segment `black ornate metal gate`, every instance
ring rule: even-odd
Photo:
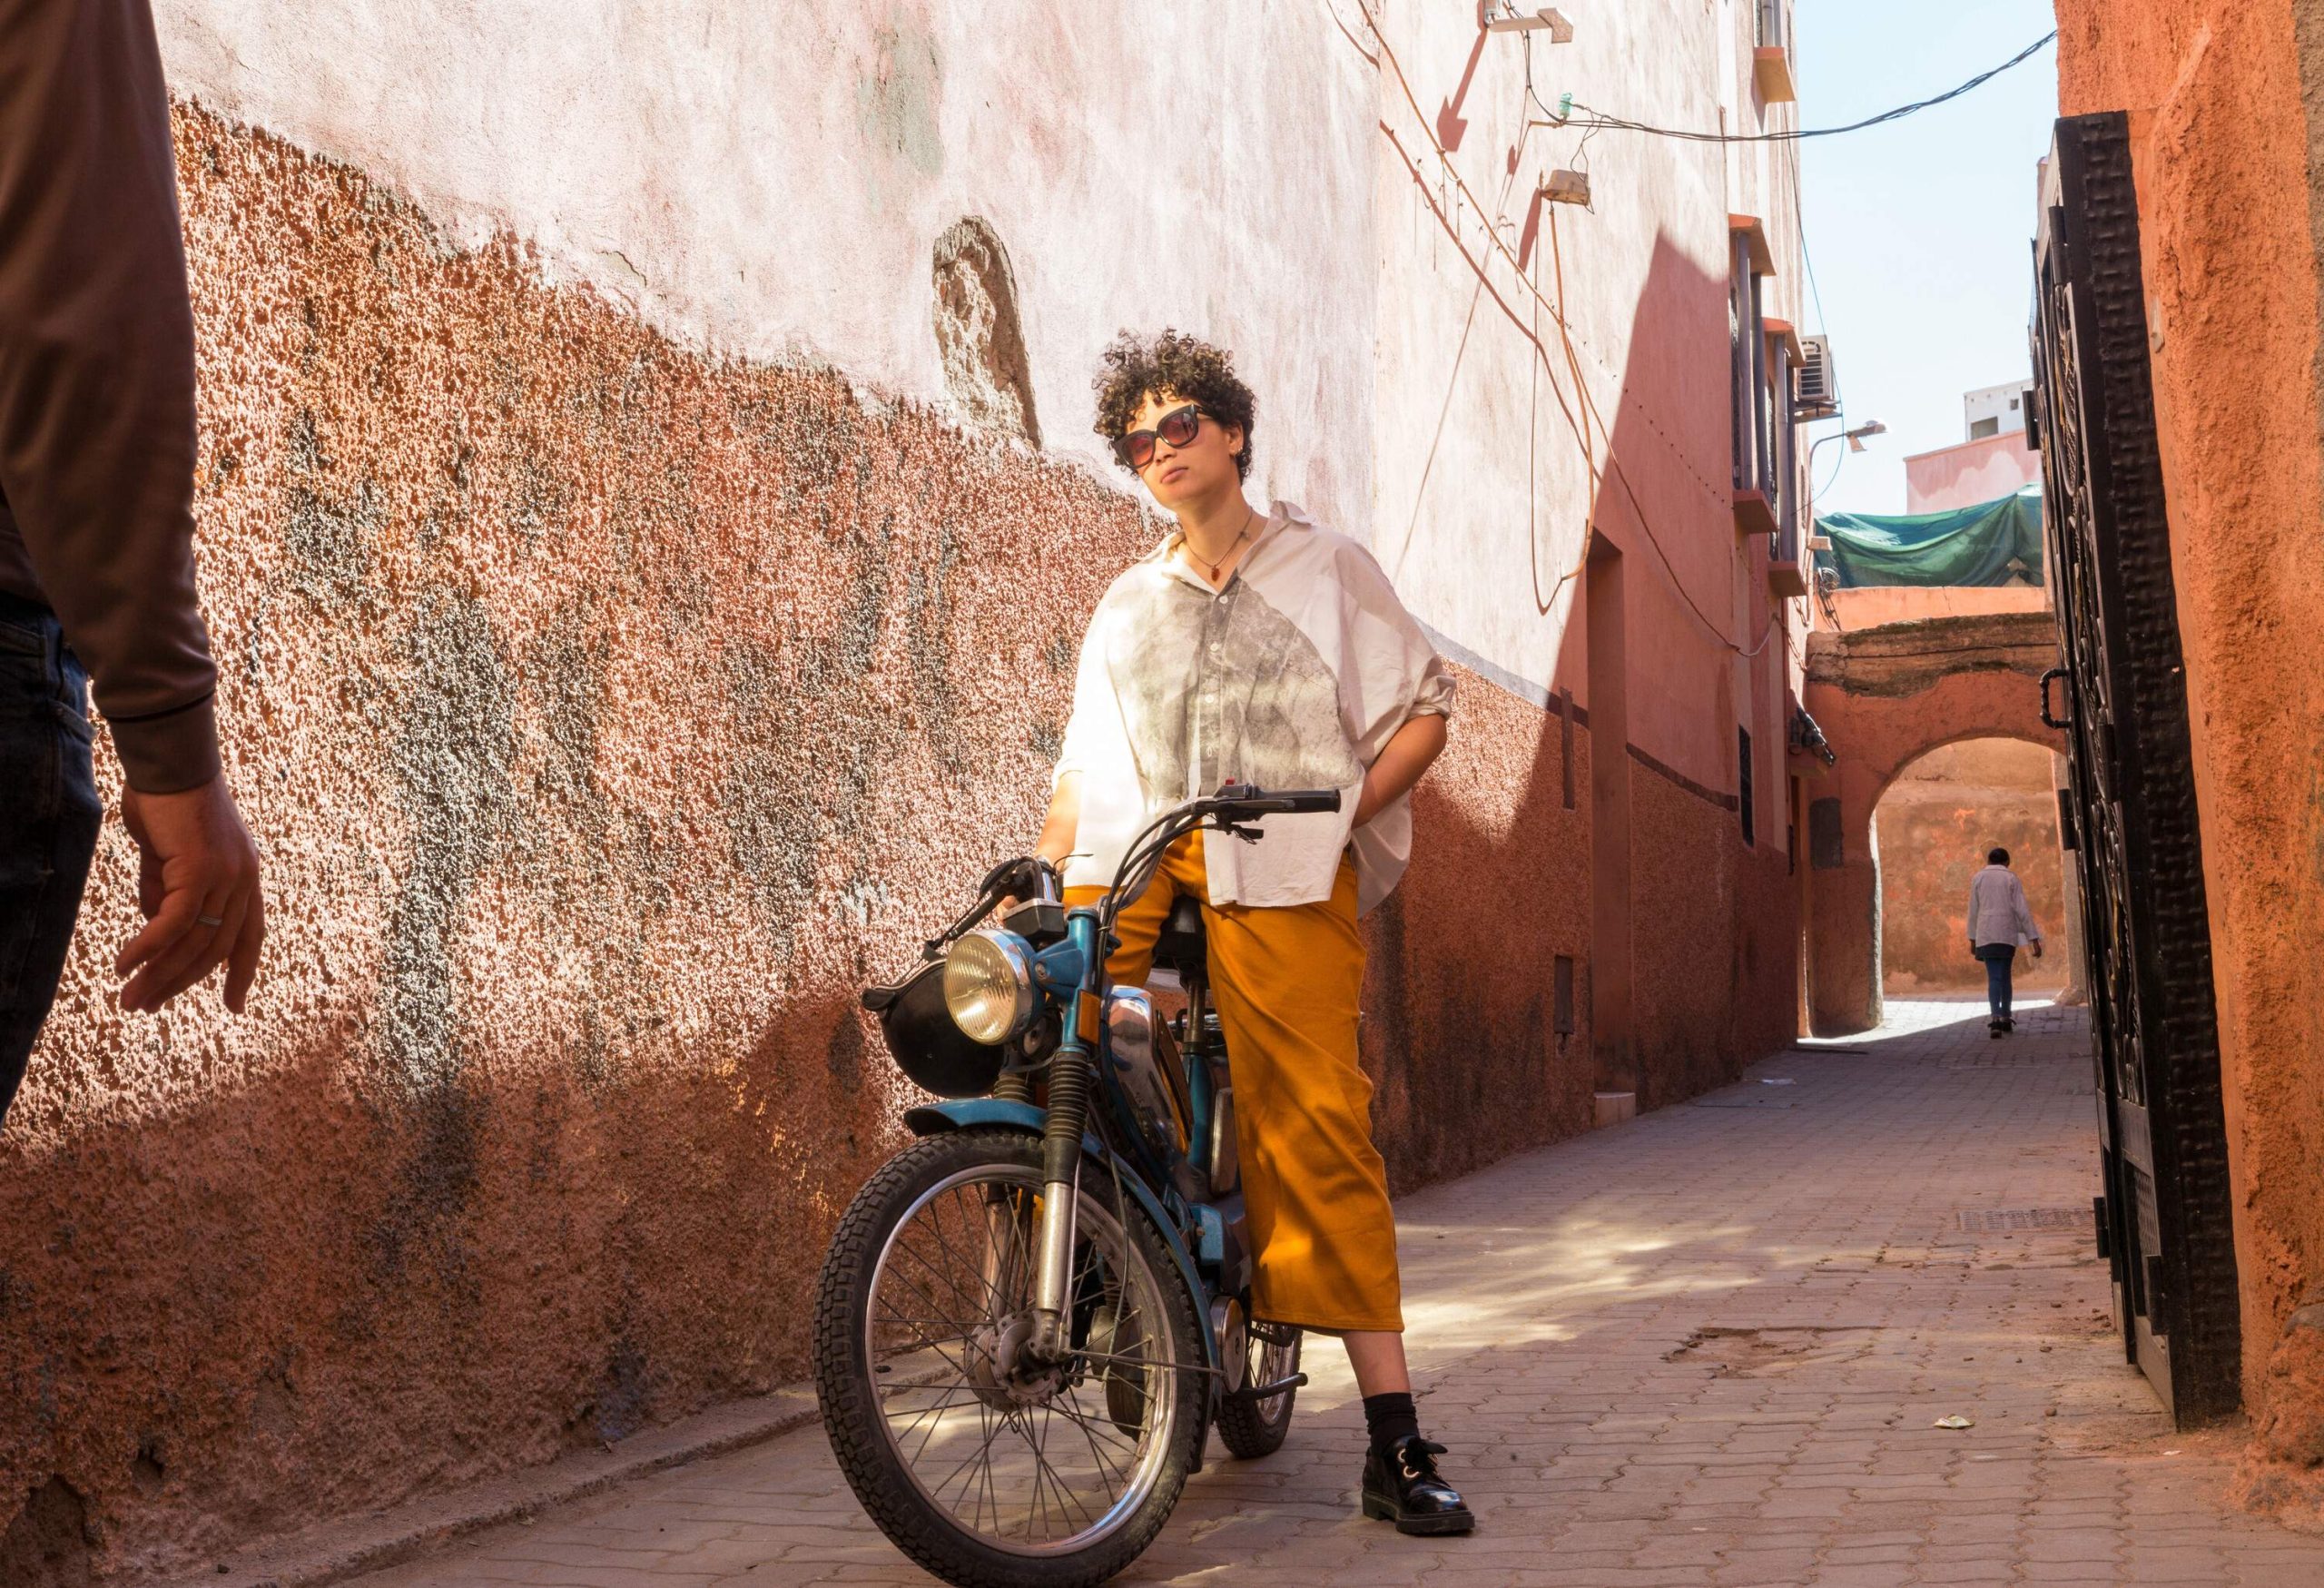
[[[2240,1319],[2207,914],[2181,649],[2152,391],[2138,226],[2126,118],[2117,112],[2057,122],[2035,251],[2035,404],[2062,666],[2043,680],[2045,720],[2053,680],[2063,682],[2072,776],[2061,797],[2062,829],[2078,856],[2100,1100],[2103,1193],[2096,1202],[2099,1249],[2111,1261],[2116,1316],[2129,1357],[2143,1370],[2182,1427],[2231,1413],[2239,1403]]]

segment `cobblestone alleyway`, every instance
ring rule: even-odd
[[[2037,1007],[2008,1042],[1987,1041],[1978,1005],[1891,1004],[1891,1024],[1869,1039],[1777,1055],[1735,1087],[1420,1194],[1402,1205],[1408,1310],[1425,1425],[1452,1446],[1447,1470],[1481,1512],[1469,1540],[1411,1541],[1353,1514],[1362,1421],[1338,1347],[1310,1340],[1312,1372],[1290,1447],[1257,1464],[1216,1463],[1195,1479],[1165,1535],[1126,1581],[1573,1585],[1578,1588],[1679,1585],[2125,1583],[2280,1588],[2324,1583],[2324,1542],[2221,1510],[2218,1502],[2239,1435],[2175,1435],[2109,1330],[2105,1277],[2089,1240],[2093,1105],[2081,1013]],[[867,1524],[836,1474],[819,1428],[640,1481],[364,1581],[369,1588],[926,1582]]]

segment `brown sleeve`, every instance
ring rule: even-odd
[[[34,576],[90,676],[131,784],[142,792],[169,793],[206,783],[219,767],[211,701],[216,677],[195,597],[191,508],[195,447],[193,337],[166,94],[148,0],[0,0],[0,487]]]

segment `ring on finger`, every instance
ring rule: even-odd
[[[222,916],[198,914],[195,919],[197,924],[206,927],[216,928],[223,925]]]

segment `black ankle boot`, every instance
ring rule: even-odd
[[[1458,1492],[1439,1475],[1433,1458],[1446,1449],[1415,1435],[1383,1449],[1375,1445],[1368,1454],[1363,1479],[1362,1508],[1364,1516],[1393,1521],[1400,1534],[1431,1536],[1466,1534],[1473,1529],[1475,1518]]]

